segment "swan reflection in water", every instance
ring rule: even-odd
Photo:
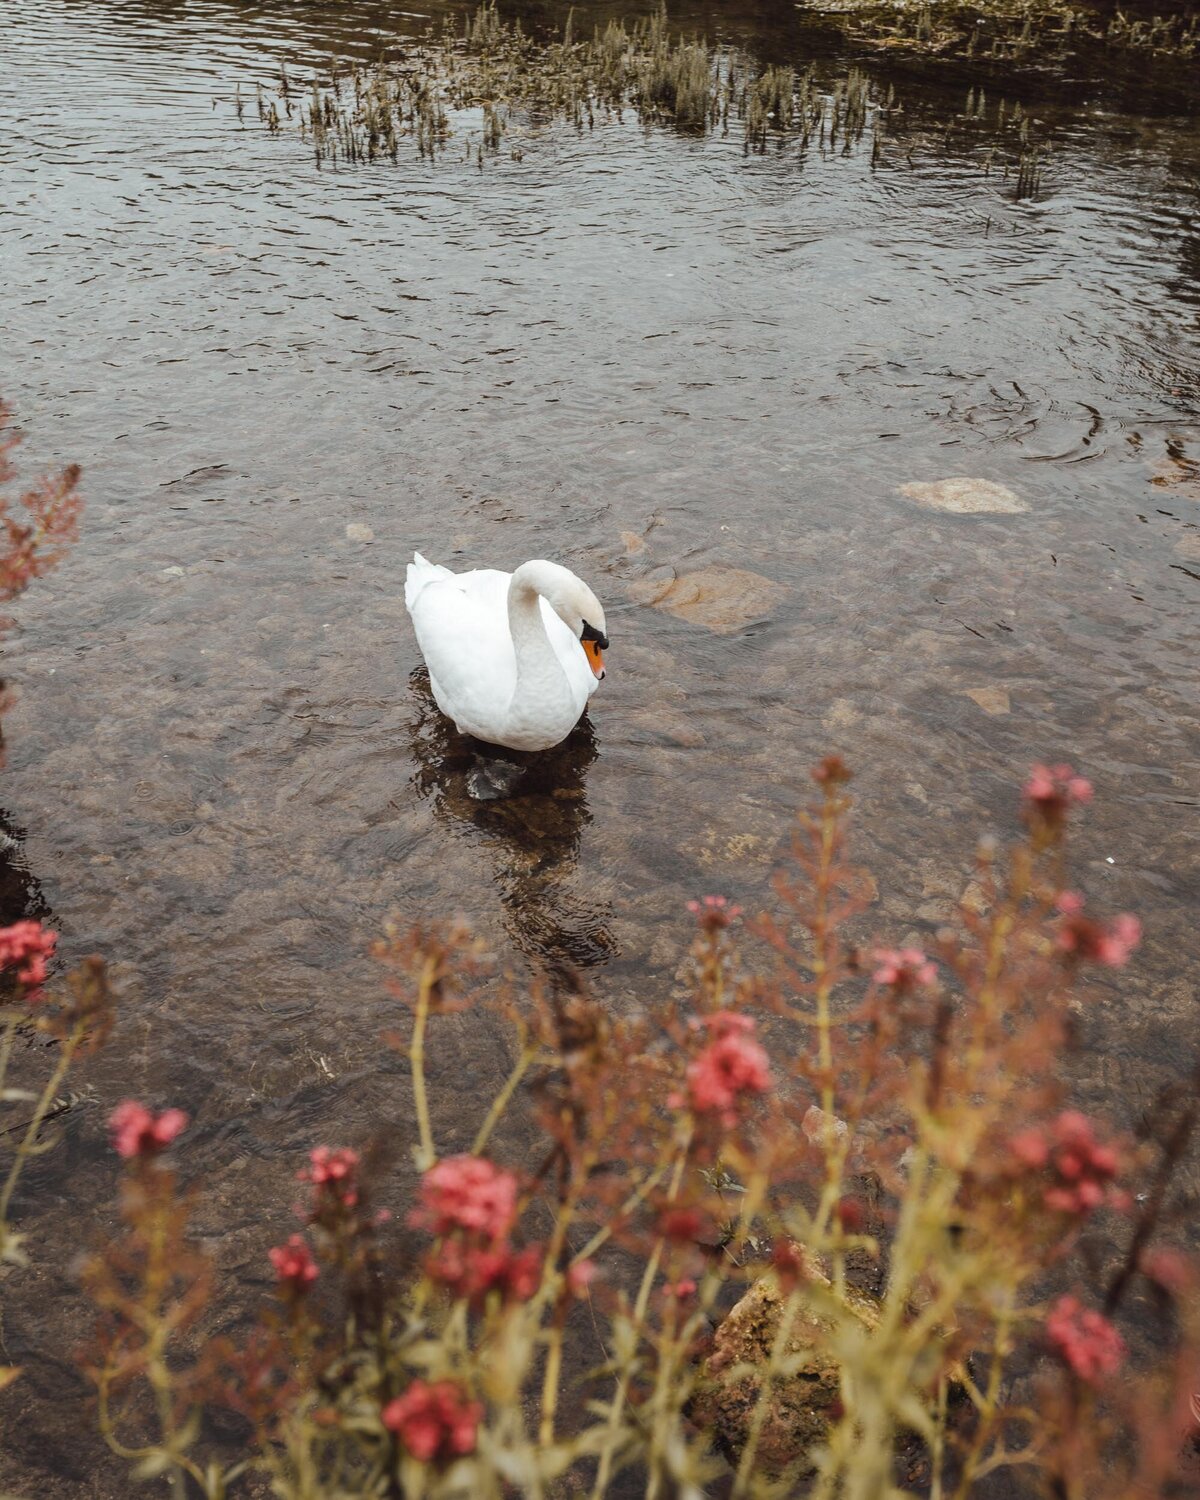
[[[7,811],[0,809],[0,926],[7,926],[21,920],[30,919],[45,923],[51,919],[52,914],[43,894],[40,882],[28,867],[24,850],[24,830],[18,826]]]
[[[616,947],[609,929],[610,904],[593,899],[576,873],[581,832],[592,819],[586,801],[585,774],[597,755],[596,739],[586,715],[563,743],[549,750],[527,753],[490,745],[460,734],[435,705],[424,666],[409,676],[416,713],[411,737],[416,768],[412,782],[421,796],[432,799],[435,816],[454,831],[471,830],[471,842],[488,854],[513,942],[527,956],[554,972],[591,968],[606,962]]]

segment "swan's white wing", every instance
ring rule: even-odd
[[[439,565],[431,563],[418,552],[414,552],[413,562],[406,568],[405,602],[410,611],[421,590],[429,583],[440,578],[450,578],[454,576],[449,570]]]
[[[478,570],[464,574],[430,578],[416,593],[409,608],[419,646],[426,661],[439,705],[463,728],[486,737],[490,729],[500,720],[512,698],[516,681],[515,655],[507,620],[506,601],[509,575],[493,570]]]

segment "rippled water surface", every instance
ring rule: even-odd
[[[19,692],[1,801],[18,848],[5,890],[9,912],[50,911],[68,958],[99,949],[115,961],[126,991],[118,1037],[95,1063],[62,1147],[27,1173],[21,1226],[50,1248],[27,1296],[5,1311],[6,1358],[31,1370],[12,1394],[7,1483],[39,1496],[125,1494],[86,1438],[64,1439],[77,1389],[64,1356],[79,1328],[69,1253],[106,1221],[113,1174],[102,1145],[105,1112],[130,1092],[194,1114],[185,1167],[207,1183],[201,1224],[222,1269],[230,1324],[266,1283],[264,1251],[290,1224],[291,1170],[314,1140],[361,1144],[382,1128],[406,1151],[409,1094],[381,1039],[390,1008],[362,953],[386,917],[462,912],[495,944],[538,964],[579,964],[608,1005],[623,1007],[670,987],[686,940],[684,901],[710,889],[761,902],[813,759],[836,747],[859,769],[860,852],[876,869],[878,930],[919,937],[945,920],[978,831],[1013,825],[1016,781],[1030,759],[1073,759],[1095,780],[1098,801],[1078,844],[1078,879],[1103,907],[1140,910],[1148,936],[1135,970],[1098,989],[1084,1020],[1079,1089],[1127,1126],[1194,1048],[1200,546],[1199,131],[1186,114],[1134,117],[1101,93],[1037,110],[1057,144],[1039,196],[1022,202],[967,149],[935,150],[935,120],[958,106],[912,77],[897,84],[909,110],[873,164],[870,136],[848,154],[787,146],[746,157],[737,134],[704,138],[624,123],[533,128],[481,170],[455,146],[434,166],[402,146],[398,162],[320,171],[298,136],[237,119],[234,87],[375,52],[424,20],[344,5],[18,5],[0,0],[0,386],[30,433],[30,458],[84,464],[88,507],[83,543],[20,603],[6,671]],[[573,566],[605,600],[613,648],[588,724],[496,799],[477,748],[449,733],[428,700],[400,591],[413,547],[452,566],[505,566],[543,554]],[[506,1063],[503,1040],[460,1017],[433,1066],[443,1141],[456,1146]],[[1023,514],[963,517],[922,510],[896,487],[959,475],[1005,484],[1028,505]],[[794,8],[696,15],[761,56],[792,59]]]

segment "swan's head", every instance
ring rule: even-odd
[[[605,669],[603,663],[603,651],[608,648],[609,642],[602,629],[595,628],[585,620],[580,637],[583,648],[594,675],[602,681],[605,676]]]
[[[601,681],[604,677],[603,652],[608,649],[609,643],[605,630],[605,618],[603,609],[592,590],[574,575],[570,575],[574,586],[569,597],[566,611],[555,604],[556,611],[579,639],[593,674]]]
[[[609,647],[603,608],[593,591],[573,573],[559,565],[546,563],[539,566],[545,570],[540,574],[537,586],[539,591],[580,642],[592,671],[599,680],[604,678],[603,652]]]

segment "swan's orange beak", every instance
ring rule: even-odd
[[[590,666],[597,679],[603,679],[605,672],[601,648],[597,642],[590,640],[585,640],[581,642]]]

